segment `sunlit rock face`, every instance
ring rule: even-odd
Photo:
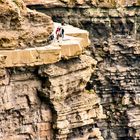
[[[96,120],[102,119],[106,117],[103,113],[102,107],[100,104],[100,100],[97,94],[93,91],[84,90],[89,80],[92,73],[95,69],[96,61],[89,56],[81,55],[80,57],[58,62],[54,64],[44,65],[36,67],[16,67],[5,69],[0,69],[0,76],[1,80],[0,93],[0,139],[3,140],[30,140],[34,139],[41,140],[74,140],[86,140],[89,138],[96,138],[99,140],[103,140],[101,133],[99,128],[96,128]]]
[[[41,66],[39,65],[54,63],[59,61],[62,59],[67,59],[76,57],[81,54],[82,54],[85,49],[90,45],[89,34],[86,30],[84,30],[74,27],[70,25],[66,25],[63,27],[65,31],[65,39],[58,43],[55,39],[53,41],[49,41],[49,39],[48,38],[49,45],[42,46],[38,47],[36,47],[21,49],[5,50],[7,49],[0,50],[0,68],[7,67],[13,67],[32,66]],[[60,23],[54,23],[55,30],[57,27],[61,25]]]
[[[43,46],[45,45],[48,35],[52,32],[52,22],[50,18],[44,14],[41,14],[37,12],[33,12],[25,7],[22,1],[12,0],[14,1],[0,1],[1,5],[1,30],[0,37],[1,35],[0,54],[0,140],[66,140],[96,138],[100,140],[104,140],[103,139],[100,129],[96,125],[96,120],[102,119],[106,117],[101,106],[99,97],[94,91],[86,89],[87,84],[90,79],[91,75],[95,71],[96,62],[89,54],[84,52],[86,48],[90,45],[89,34],[86,30],[82,30],[69,25],[64,25],[65,35],[65,39],[60,42],[51,42],[51,44]],[[58,23],[54,23],[54,28],[61,25]]]
[[[56,116],[54,120],[53,119],[54,123],[55,138],[58,140],[79,140],[81,139],[86,140],[89,138],[96,138],[99,140],[103,140],[101,133],[99,129],[95,127],[96,120],[98,120],[106,117],[103,113],[102,107],[100,104],[100,100],[97,95],[93,90],[91,91],[85,90],[86,85],[90,78],[91,74],[94,70],[96,63],[97,62],[90,57],[85,55],[82,55],[78,58],[72,59],[68,61],[64,61],[54,64],[56,65],[51,65],[40,67],[39,72],[42,78],[45,77],[42,91],[40,91],[40,95],[44,97],[49,98],[49,100],[52,104],[55,111]]]
[[[102,137],[106,140],[127,140],[140,139],[140,123],[139,119],[140,117],[139,106],[140,94],[139,80],[140,54],[140,0],[121,0],[107,1],[103,0],[97,1],[77,1],[79,0],[71,1],[62,0],[58,2],[57,7],[53,2],[49,2],[49,4],[44,4],[44,6],[32,5],[28,4],[29,8],[34,8],[47,14],[51,15],[55,21],[61,21],[63,20],[67,23],[69,23],[81,28],[83,28],[89,31],[92,45],[91,45],[90,49],[94,59],[97,61],[97,66],[96,70],[91,77],[90,81],[88,84],[88,89],[94,89],[96,93],[100,96],[101,104],[103,106],[103,110],[106,115],[106,119],[100,121],[96,121],[97,124],[101,131]]]
[[[46,43],[46,39],[52,31],[53,25],[52,21],[50,17],[40,13],[27,9],[24,4],[21,0],[1,0],[0,3],[0,45],[0,49],[5,49],[24,48],[38,46],[42,45]]]
[[[59,62],[51,64],[39,62],[36,66],[36,62],[42,57],[34,57],[33,53],[28,53],[32,61],[29,59],[22,61],[24,57],[22,49],[18,49],[21,53],[19,64],[24,65],[17,65],[15,56],[14,63],[9,67],[3,68],[6,57],[0,54],[0,66],[1,64],[0,74],[0,139],[5,140],[30,140],[34,139],[49,140],[86,140],[91,139],[104,140],[127,140],[140,139],[139,110],[140,105],[139,72],[140,59],[139,40],[140,35],[139,16],[139,1],[106,1],[102,0],[98,1],[88,1],[76,0],[70,1],[44,0],[32,1],[32,3],[28,0],[27,4],[37,6],[38,9],[52,16],[55,21],[63,21],[89,30],[92,43],[90,50],[91,52],[86,51],[86,55],[79,55],[83,52],[78,53],[74,58],[67,57]],[[0,1],[1,5],[4,5],[3,9],[11,5],[13,9],[11,13],[7,14],[1,24],[4,38],[10,38],[8,41],[3,39],[1,49],[6,49],[21,48],[44,45],[46,42],[42,40],[49,35],[52,29],[51,22],[47,16],[26,9],[22,2],[16,1],[10,1],[9,3],[5,1]],[[66,51],[60,54],[72,55],[68,48],[72,48],[66,46]],[[43,59],[53,58],[44,53],[45,50],[43,46]],[[40,33],[45,33],[46,36],[40,35]],[[73,47],[72,52],[75,52],[75,47]],[[73,35],[78,37],[80,33]],[[24,49],[29,52],[32,49]],[[56,57],[59,53],[53,53]],[[20,37],[24,37],[24,32],[26,36],[24,39]],[[43,38],[34,37],[38,35]],[[62,44],[60,49],[64,50]],[[10,53],[13,61],[12,53]],[[64,53],[68,51],[70,53]],[[8,36],[4,35],[11,34]]]

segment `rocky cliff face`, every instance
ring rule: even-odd
[[[31,1],[27,3],[30,8],[34,8],[51,16],[56,21],[60,21],[64,20],[66,22],[82,28],[87,29],[90,33],[90,37],[92,41],[92,44],[89,50],[93,57],[97,62],[97,66],[96,70],[92,75],[90,80],[87,84],[86,89],[90,90],[94,89],[100,98],[101,102],[99,103],[103,106],[103,110],[106,115],[106,118],[96,122],[102,133],[103,138],[107,140],[131,140],[135,139],[136,140],[140,139],[140,127],[139,123],[140,113],[139,105],[140,95],[139,97],[140,90],[139,86],[140,78],[139,80],[140,68],[139,70],[140,64],[140,0],[133,1],[129,0],[115,1],[82,1],[75,0],[77,1],[55,1],[55,4],[51,1],[38,6],[37,4],[32,5]]]
[[[7,1],[0,0],[1,14],[0,38],[1,42],[0,47],[0,140],[55,140],[92,139],[96,138],[100,140],[103,140],[101,132],[97,124],[99,120],[106,118],[106,115],[104,114],[100,99],[96,92],[87,88],[87,84],[91,77],[91,76],[95,69],[97,63],[89,54],[84,52],[85,48],[87,48],[90,43],[89,38],[89,34],[87,31],[78,29],[68,25],[64,27],[66,36],[67,39],[63,40],[60,42],[54,42],[46,47],[46,41],[52,30],[52,20],[46,15],[25,8],[23,1],[15,0],[5,0]]]
[[[120,6],[122,7],[135,5],[133,6],[139,6],[140,2],[139,0],[132,0],[134,1],[126,0],[118,0],[120,1],[116,0],[46,0],[48,1],[44,0],[24,0],[24,2],[28,5],[44,5],[46,7],[54,7],[58,6],[63,7],[78,7],[85,8],[89,6],[90,7],[98,7],[102,8],[104,7],[108,8],[112,8]]]
[[[53,29],[53,23],[50,17],[38,12],[32,11],[26,8],[25,4],[20,0],[1,0],[0,3],[0,10],[1,8],[0,15],[0,49],[9,49],[22,48],[38,46],[43,45],[47,43],[47,41],[46,41]]]
[[[71,60],[65,61],[61,61],[57,63],[44,66],[34,67],[18,67],[8,68],[0,72],[6,74],[1,80],[5,81],[0,87],[0,105],[0,139],[5,140],[12,140],[39,139],[43,140],[64,139],[87,139],[90,137],[95,137],[99,139],[103,139],[100,132],[99,128],[96,128],[96,121],[106,116],[103,113],[102,107],[100,104],[100,99],[94,91],[88,91],[84,89],[91,76],[91,74],[95,68],[96,61],[90,57],[82,54],[79,58],[74,58]]]
[[[139,84],[140,80],[139,75],[140,57],[140,16],[139,0],[131,1],[127,0],[115,1],[106,1],[102,0],[98,1],[70,0],[57,0],[37,1],[25,0],[30,8],[34,8],[51,16],[56,21],[62,21],[62,19],[66,22],[85,29],[89,31],[92,44],[88,51],[83,55],[83,48],[90,44],[88,38],[86,31],[83,40],[80,33],[74,35],[81,39],[74,39],[58,46],[39,47],[47,44],[46,39],[52,31],[53,23],[49,16],[40,13],[26,9],[22,1],[16,0],[0,0],[1,13],[0,25],[0,50],[0,125],[0,140],[31,140],[35,139],[40,140],[75,140],[86,140],[90,139],[107,140],[136,140],[140,139],[140,105]],[[24,49],[24,48],[34,47],[30,49]],[[39,49],[35,49],[36,45]],[[5,50],[7,49],[15,49],[13,50]],[[15,56],[17,53],[17,61]],[[66,47],[70,48],[67,51]]]
[[[80,58],[65,62],[61,62],[55,65],[50,65],[46,67],[42,67],[39,72],[41,76],[46,77],[44,82],[43,89],[44,90],[40,91],[44,97],[49,98],[52,105],[53,105],[55,112],[56,117],[55,115],[54,125],[53,127],[55,131],[55,135],[56,139],[78,139],[83,138],[87,139],[90,137],[97,137],[98,139],[102,139],[101,133],[100,132],[98,128],[98,132],[95,132],[94,128],[95,120],[98,119],[105,117],[102,108],[100,104],[100,100],[94,91],[91,93],[85,89],[86,84],[89,80],[92,73],[95,67],[96,62],[90,57],[82,55]]]

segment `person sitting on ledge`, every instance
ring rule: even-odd
[[[63,25],[64,27],[64,21],[63,23],[62,21],[61,26],[57,27],[56,32],[56,38],[59,42],[59,38],[61,37],[63,41],[64,37],[64,30]]]
[[[61,36],[60,32],[61,34],[60,29],[60,27],[57,27],[56,32],[56,38],[58,42],[59,40],[59,39]]]
[[[60,29],[62,40],[64,37],[64,30],[63,25],[64,27],[64,22],[61,23],[61,29],[60,27],[61,31]]]

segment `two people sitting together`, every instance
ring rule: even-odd
[[[64,30],[63,25],[64,27],[64,22],[62,22],[60,27],[59,25],[54,32],[50,35],[48,41],[53,41],[55,38],[59,43],[59,40],[61,37],[63,41],[64,37]]]
[[[64,36],[64,30],[63,25],[64,27],[64,21],[63,23],[62,21],[61,26],[57,27],[55,34],[56,32],[56,39],[59,41],[60,36],[63,40]]]

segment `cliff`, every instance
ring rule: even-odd
[[[89,50],[92,55],[93,59],[97,61],[96,69],[94,73],[92,73],[90,80],[87,84],[86,89],[90,90],[89,91],[94,89],[100,98],[101,101],[100,104],[103,108],[103,110],[107,117],[105,119],[97,120],[96,123],[99,128],[104,139],[109,140],[136,140],[140,139],[140,129],[139,120],[140,116],[139,107],[139,95],[140,91],[139,84],[140,80],[139,79],[140,69],[139,71],[140,61],[140,0],[119,0],[121,1],[114,0],[110,1],[104,0],[90,0],[92,1],[76,0],[71,1],[63,0],[59,1],[57,0],[44,1],[43,0],[41,4],[40,1],[31,1],[27,1],[27,5],[29,8],[38,10],[51,16],[54,21],[64,21],[75,26],[88,30],[90,35],[91,43]]]
[[[62,59],[66,59],[74,57],[79,55],[89,46],[90,42],[89,37],[88,39],[89,34],[87,31],[79,29],[69,25],[65,25],[64,30],[65,28],[65,40],[59,41],[61,42],[54,41],[48,45],[44,46],[42,46],[43,44],[39,47],[34,46],[36,47],[21,49],[17,49],[9,50],[5,49],[1,50],[0,56],[1,60],[1,67],[12,67],[29,66],[33,66],[47,64],[54,63]],[[55,28],[59,26],[61,25],[57,23],[54,23]],[[78,37],[74,37],[77,36],[78,34]]]
[[[108,1],[102,0],[60,0],[62,1],[54,0],[25,0],[27,7],[41,11],[41,13],[27,9],[23,2],[19,0],[0,0],[1,15],[0,22],[0,83],[0,140],[31,140],[35,139],[39,140],[56,140],[86,140],[90,139],[107,140],[136,140],[140,139],[140,125],[139,121],[140,115],[139,75],[140,57],[140,16],[140,1],[136,0],[132,1],[128,0],[123,0],[119,1],[113,0]],[[52,32],[59,24],[53,23],[52,19],[57,22],[65,21],[65,39],[59,42],[48,42],[48,38]],[[79,28],[68,25],[71,24]],[[91,46],[89,39],[90,34]]]
[[[102,140],[103,138],[99,129],[96,123],[99,120],[106,117],[103,113],[103,109],[100,103],[100,99],[94,90],[87,90],[86,87],[89,80],[96,67],[96,62],[85,50],[90,44],[89,35],[88,31],[84,30],[68,25],[64,25],[65,37],[61,42],[54,41],[50,44],[47,40],[53,29],[60,25],[57,23],[53,23],[50,17],[38,12],[27,9],[22,1],[18,0],[15,1],[9,0],[4,1],[0,0],[1,13],[0,42],[1,42],[0,47],[0,139],[3,140],[50,140],[82,139],[95,138]]]
[[[138,6],[140,5],[140,1],[138,0],[132,0],[134,1],[126,0],[46,0],[48,1],[42,0],[24,0],[24,2],[28,5],[44,5],[46,7],[54,7],[58,6],[61,7],[79,7],[83,8],[90,7],[111,8],[117,7],[119,6],[124,7],[131,6],[135,5],[133,6]]]
[[[85,90],[86,83],[90,78],[92,72],[93,72],[96,62],[89,56],[82,55],[78,58],[73,58],[72,60],[62,61],[52,64],[39,66],[27,67],[16,67],[8,68],[1,70],[1,80],[0,93],[1,97],[0,104],[1,104],[0,111],[0,119],[1,123],[0,128],[0,139],[5,140],[14,140],[37,139],[50,139],[48,140],[57,139],[66,139],[77,138],[83,136],[82,134],[86,133],[85,137],[94,136],[98,138],[102,138],[99,129],[95,130],[92,130],[94,123],[94,119],[99,119],[104,117],[102,109],[100,105],[100,101],[98,97],[95,93],[92,94]]]

